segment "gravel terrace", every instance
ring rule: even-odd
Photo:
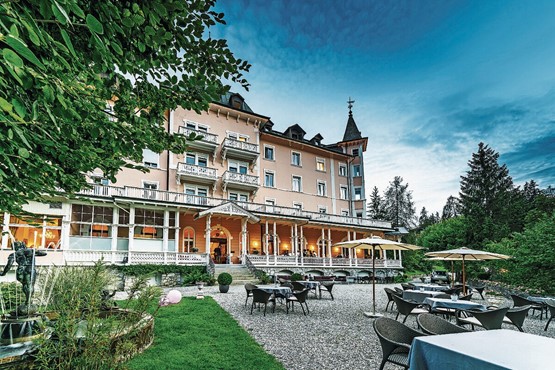
[[[228,293],[219,293],[218,286],[204,287],[205,294],[213,297],[226,311],[230,313],[251,336],[282,363],[286,369],[294,370],[309,369],[378,369],[382,356],[381,348],[372,326],[373,319],[365,317],[363,313],[371,310],[372,284],[336,284],[333,289],[334,301],[324,292],[321,300],[312,298],[307,301],[311,313],[305,317],[297,303],[294,312],[286,313],[285,304],[277,304],[275,314],[268,310],[266,317],[255,309],[250,315],[250,301],[245,309],[246,292],[242,285],[231,285]],[[547,332],[543,330],[547,319],[540,320],[538,314],[527,318],[524,324],[525,332],[544,336],[555,337],[555,322],[550,325]],[[383,314],[387,299],[383,287],[401,286],[397,284],[377,284],[376,289],[376,311]],[[196,295],[197,287],[176,288],[187,296]],[[416,319],[412,315],[407,321],[408,325],[416,328]],[[489,304],[500,302],[485,301],[473,297],[473,301]],[[388,363],[384,369],[398,369],[402,368]],[[386,316],[395,318],[396,312],[389,311]],[[503,325],[504,328],[518,330],[513,325]]]

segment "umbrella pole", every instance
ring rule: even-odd
[[[462,263],[463,275],[463,295],[466,295],[466,291],[465,274],[465,256],[463,255]]]
[[[454,282],[455,278],[454,273],[454,263],[455,262],[451,261],[451,269],[452,267],[451,271],[452,275],[451,274],[452,279],[451,277],[452,288],[454,288]]]
[[[375,245],[372,245],[372,270],[373,274],[372,279],[372,285],[373,311],[371,312],[364,312],[364,316],[371,318],[375,318],[383,316],[382,314],[376,313],[375,306],[375,301],[376,303],[375,296]]]

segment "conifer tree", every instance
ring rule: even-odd
[[[399,226],[403,226],[409,229],[415,227],[415,218],[416,212],[412,198],[412,191],[408,190],[408,184],[403,184],[403,178],[400,176],[395,176],[393,181],[391,181],[384,194],[384,206],[383,208],[385,213],[386,219],[392,222],[393,226],[397,227]]]

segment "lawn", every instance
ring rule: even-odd
[[[272,356],[266,353],[260,345],[254,341],[244,329],[209,296],[202,300],[198,300],[193,297],[184,297],[179,304],[160,308],[156,315],[155,322],[155,337],[153,345],[143,353],[138,355],[126,364],[131,370],[150,369],[284,369],[282,365]]]

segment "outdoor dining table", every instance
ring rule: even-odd
[[[422,303],[429,305],[433,311],[438,308],[455,309],[466,310],[473,309],[485,311],[487,308],[482,304],[470,301],[458,299],[455,301],[451,299],[436,298],[430,297],[426,297]]]
[[[437,291],[441,292],[450,289],[450,287],[446,285],[431,284],[425,283],[410,283],[413,285],[417,287],[417,288],[421,288],[421,287],[428,291]]]
[[[512,369],[516,370],[533,369],[553,369],[553,359],[552,354],[555,347],[555,339],[512,330],[501,329],[499,330],[483,330],[465,333],[427,336],[416,337],[413,341],[409,355],[410,359],[410,370],[442,370],[446,369],[455,370],[472,369],[489,370]]]
[[[433,297],[443,293],[438,291],[414,290],[404,290],[403,293],[403,299],[408,300],[412,300],[419,303],[423,303],[425,298],[429,297]]]
[[[296,282],[302,285],[306,288],[308,288],[314,292],[317,298],[319,295],[321,287],[321,283],[318,281],[313,281],[302,280]]]
[[[289,287],[285,286],[275,285],[257,285],[257,289],[258,288],[268,293],[271,293],[277,296],[277,295],[281,295],[287,297],[291,295],[292,291]]]

